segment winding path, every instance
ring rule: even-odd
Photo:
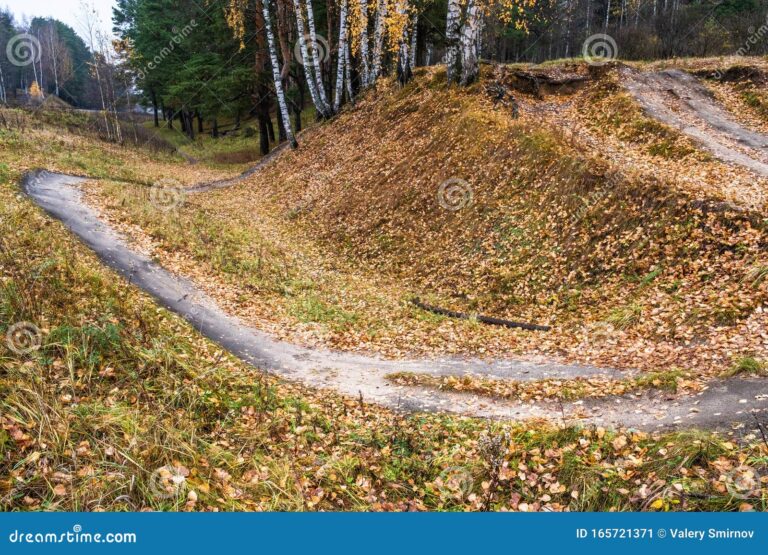
[[[700,83],[696,77],[681,70],[675,69],[649,73],[623,68],[626,88],[636,99],[650,117],[677,128],[698,142],[720,160],[744,167],[761,176],[768,177],[768,136],[748,129],[734,120],[732,116],[714,100],[713,94]]]
[[[523,402],[496,400],[469,394],[390,384],[384,376],[397,370],[439,375],[482,375],[490,378],[524,380],[598,375],[619,378],[628,376],[629,372],[576,365],[506,360],[487,361],[478,359],[450,358],[415,360],[387,360],[378,357],[306,348],[277,340],[227,314],[187,279],[173,274],[129,246],[123,237],[85,203],[79,185],[85,178],[40,171],[26,175],[22,184],[23,191],[49,214],[63,223],[108,266],[152,296],[165,307],[183,317],[201,333],[244,361],[264,370],[314,388],[329,388],[347,396],[358,397],[395,409],[414,411],[439,411],[502,419],[546,418],[559,421],[601,424],[605,426],[625,426],[649,430],[689,427],[727,428],[734,422],[752,423],[752,411],[768,411],[768,380],[736,378],[712,382],[707,389],[696,395],[674,399],[659,391],[624,396],[560,403],[555,401]],[[191,187],[189,191],[203,191],[231,184],[254,172],[256,167],[237,178]]]

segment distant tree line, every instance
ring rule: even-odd
[[[16,22],[10,12],[0,9],[0,103],[23,103],[31,93],[43,97],[52,94],[77,107],[86,108],[101,108],[99,85],[93,71],[99,55],[94,55],[84,41],[70,26],[52,18],[35,18],[24,24]],[[100,65],[106,65],[102,57]]]
[[[552,0],[536,3],[525,10],[524,25],[514,29],[496,20],[492,22],[487,30],[487,41],[484,45],[483,56],[493,60],[541,62],[546,60],[581,56],[585,40],[596,34],[607,34],[616,42],[616,51],[613,55],[626,59],[660,59],[676,57],[702,57],[739,54],[760,55],[768,54],[768,0]]]
[[[121,63],[133,75],[133,84],[155,113],[155,124],[177,127],[193,139],[197,133],[209,132],[215,137],[223,132],[223,122],[236,128],[245,116],[258,120],[262,152],[267,153],[271,141],[289,141],[295,145],[305,107],[311,104],[318,118],[330,118],[364,88],[372,87],[381,76],[394,75],[405,86],[417,66],[445,63],[448,81],[467,86],[477,79],[480,60],[530,62],[580,56],[594,35],[604,35],[598,55],[631,59],[766,53],[768,0],[211,0],[196,2],[169,0],[118,0],[113,19]]]

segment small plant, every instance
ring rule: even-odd
[[[612,324],[619,329],[625,329],[631,327],[636,324],[641,320],[643,310],[641,305],[634,303],[625,307],[615,309],[610,313],[606,319],[607,322]]]
[[[768,264],[764,265],[756,265],[751,268],[746,274],[743,280],[753,287],[758,287],[768,276]],[[0,176],[2,175],[0,172]]]
[[[679,380],[683,376],[683,372],[679,369],[672,368],[671,370],[652,372],[638,376],[634,381],[636,387],[643,388],[656,388],[676,393],[678,388]]]
[[[739,357],[733,364],[724,374],[724,376],[730,377],[743,374],[763,376],[768,375],[768,362],[762,360],[750,355]]]

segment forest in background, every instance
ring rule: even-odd
[[[467,85],[476,79],[480,62],[535,62],[588,55],[627,59],[651,59],[722,55],[760,55],[768,52],[768,0],[321,0],[207,0],[203,2],[178,2],[170,0],[118,0],[113,16],[113,35],[103,29],[84,3],[81,34],[59,21],[37,17],[28,22],[16,22],[11,13],[0,11],[0,103],[23,103],[33,96],[56,95],[73,106],[113,113],[144,107],[154,112],[156,124],[182,130],[191,140],[202,131],[218,138],[222,122],[239,129],[241,119],[257,119],[262,153],[269,152],[270,141],[292,141],[305,124],[301,116],[310,105],[320,119],[330,117],[381,76],[394,75],[405,85],[416,66],[447,63],[449,79]]]

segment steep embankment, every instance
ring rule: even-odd
[[[235,313],[291,340],[340,348],[377,350],[393,356],[406,351],[541,355],[609,366],[661,370],[677,367],[695,374],[717,374],[742,357],[765,357],[768,340],[764,307],[768,291],[763,208],[750,203],[732,207],[733,180],[717,188],[725,175],[741,179],[756,191],[765,189],[765,181],[717,159],[679,131],[650,118],[632,98],[617,69],[608,68],[562,97],[514,92],[521,117],[515,118],[509,102],[495,105],[485,85],[511,83],[509,76],[490,76],[470,90],[447,89],[442,72],[422,72],[408,87],[383,86],[331,122],[305,133],[300,150],[287,153],[237,187],[196,197],[170,216],[147,211],[137,194],[113,187],[98,201],[112,220],[131,225],[136,238],[175,269],[199,277],[199,283]],[[553,325],[547,334],[494,329],[432,317],[407,305],[412,294],[451,308]],[[226,239],[227,253],[213,245],[210,235]],[[586,76],[583,66],[565,69]],[[678,167],[673,180],[665,170]]]

